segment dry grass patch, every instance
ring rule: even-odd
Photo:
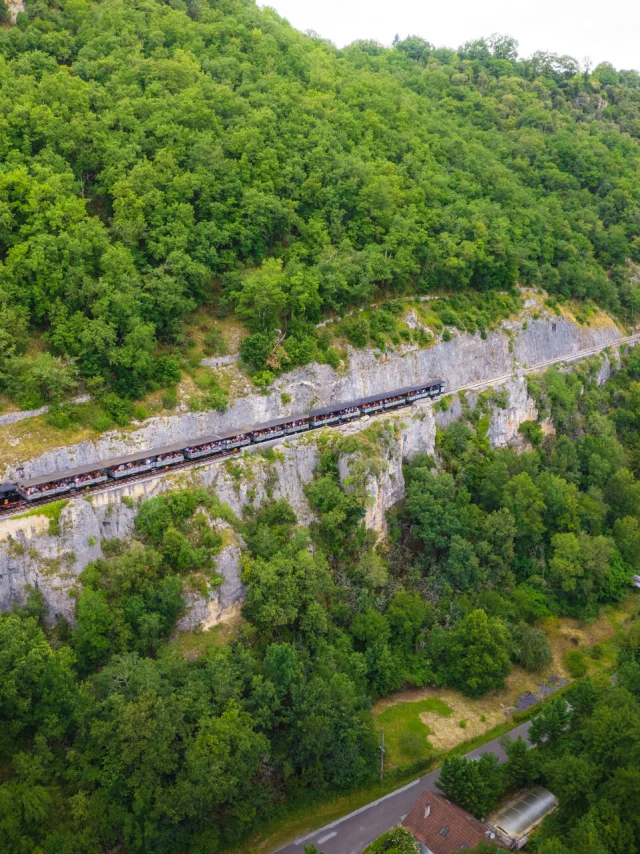
[[[600,328],[613,327],[624,333],[624,329],[621,324],[599,308],[595,304],[588,301],[581,302],[573,300],[569,300],[565,302],[558,303],[558,307],[562,316],[568,320],[579,325],[586,326],[593,328]]]
[[[0,472],[4,467],[15,466],[24,461],[37,457],[54,448],[67,446],[95,439],[99,435],[95,430],[81,427],[77,429],[60,430],[51,426],[46,423],[46,416],[42,415],[13,424],[0,427]]]
[[[552,675],[570,678],[564,659],[568,650],[581,649],[587,653],[590,672],[609,670],[615,663],[616,650],[614,642],[618,632],[628,630],[629,624],[640,610],[640,595],[633,590],[620,604],[604,607],[598,620],[586,625],[569,618],[551,618],[543,622],[542,626],[547,634],[552,649],[553,659],[549,667],[537,673],[529,673],[518,666],[514,667],[503,690],[491,692],[478,699],[471,699],[454,690],[430,687],[406,690],[379,700],[372,708],[377,727],[381,729],[388,709],[399,704],[403,705],[402,716],[413,728],[418,721],[427,728],[428,741],[435,751],[450,750],[463,742],[477,737],[505,722],[507,711],[514,707],[519,695],[525,692],[537,692],[545,679]],[[423,708],[422,703],[432,700],[440,702],[450,709],[450,714],[446,717],[437,711]],[[401,764],[405,759],[401,751],[394,753],[390,745],[388,760],[390,765]],[[590,657],[589,650],[598,646],[599,657]],[[461,719],[467,723],[463,729],[460,725]]]
[[[591,658],[589,663],[591,672],[602,671],[615,665],[616,656],[615,641],[618,633],[628,630],[630,623],[640,612],[640,596],[635,590],[631,590],[619,604],[603,606],[598,620],[588,624],[569,618],[549,618],[541,624],[546,632],[552,649],[553,659],[551,670],[561,676],[569,677],[565,666],[564,659],[567,652],[573,649],[581,649],[587,653],[595,647],[601,649],[601,657]]]
[[[387,709],[399,703],[410,707],[415,704],[415,716],[428,730],[428,740],[435,752],[447,751],[463,742],[477,737],[505,722],[507,711],[513,707],[518,696],[525,691],[535,691],[549,673],[531,674],[516,666],[507,679],[505,688],[501,691],[492,692],[478,699],[469,698],[451,689],[430,687],[406,690],[378,701],[373,708],[376,725],[381,728],[380,718]],[[450,714],[445,717],[438,711],[420,709],[425,700],[435,700],[449,708]],[[401,764],[390,752],[389,759],[390,764]],[[460,721],[466,721],[465,727],[460,727]]]

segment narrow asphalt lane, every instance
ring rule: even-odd
[[[365,847],[383,833],[402,822],[423,790],[434,790],[440,773],[438,769],[381,798],[366,805],[346,816],[300,838],[279,850],[278,854],[303,854],[304,846],[314,844],[322,854],[361,854]],[[506,755],[498,737],[465,755],[469,758],[477,758],[484,753],[491,752],[497,755],[500,763],[506,762]],[[530,722],[526,722],[509,732],[508,736],[515,740],[519,735],[527,739]]]

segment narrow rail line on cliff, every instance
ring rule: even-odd
[[[499,376],[450,389],[446,393],[447,395],[467,391],[472,391],[506,381],[515,376],[537,372],[557,364],[566,364],[584,359],[602,352],[610,347],[617,347],[640,342],[640,331],[610,343],[580,351],[572,355],[558,357]],[[87,497],[94,494],[108,492],[130,483],[151,481],[170,473],[174,472],[200,468],[204,465],[212,465],[234,456],[240,455],[240,448],[218,455],[206,462],[187,460],[163,471],[158,470],[147,472],[121,479],[114,483],[99,484],[65,500],[70,500]],[[31,502],[26,512],[23,506],[4,509],[0,507],[0,519],[24,516],[39,507],[52,503],[57,499],[44,498],[40,501]],[[258,447],[269,447],[298,437],[294,436],[286,436],[243,449],[253,453]],[[432,401],[422,401],[427,405],[432,405]],[[340,429],[333,425],[330,429]]]
[[[534,373],[557,364],[568,363],[575,361],[579,361],[592,355],[596,355],[611,347],[618,347],[628,344],[634,344],[640,342],[640,332],[603,345],[580,351],[570,356],[563,356],[552,359],[521,369],[522,374]],[[471,391],[500,382],[506,381],[516,375],[512,371],[511,373],[450,389],[445,393],[452,394],[462,391]]]

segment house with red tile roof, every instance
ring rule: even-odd
[[[402,824],[411,832],[418,843],[422,854],[455,854],[475,848],[481,841],[490,842],[498,849],[507,849],[489,828],[460,807],[436,792],[425,791],[418,799]]]

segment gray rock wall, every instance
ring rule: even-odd
[[[132,535],[135,512],[131,504],[171,489],[200,484],[209,487],[240,516],[246,503],[260,504],[268,498],[285,498],[295,509],[302,524],[312,519],[303,488],[312,478],[318,455],[317,432],[278,443],[271,461],[254,448],[241,458],[204,464],[186,472],[173,472],[69,502],[60,515],[60,534],[51,535],[47,518],[40,515],[0,520],[0,612],[23,601],[27,584],[40,588],[54,618],[58,613],[73,621],[74,593],[81,570],[102,554],[101,541],[112,538],[125,539]],[[613,324],[587,329],[558,319],[553,330],[550,321],[533,322],[526,331],[516,326],[511,335],[495,332],[484,341],[478,336],[461,335],[426,350],[397,351],[378,358],[371,352],[353,352],[349,369],[341,375],[326,366],[308,366],[281,379],[279,388],[293,396],[288,412],[416,383],[425,377],[443,376],[450,388],[502,376],[519,368],[616,341],[620,334]],[[282,413],[280,394],[247,396],[225,414],[200,413],[153,421],[129,436],[105,436],[101,441],[50,452],[24,466],[32,474],[111,456],[133,447],[150,447],[236,424],[254,423]],[[444,426],[462,415],[462,405],[456,397],[447,412],[435,412],[431,404],[423,402],[409,409],[375,418],[393,423],[396,438],[381,450],[377,472],[367,477],[367,525],[382,535],[386,528],[385,513],[405,495],[401,460],[422,452],[434,453],[436,425]],[[242,543],[236,539],[218,556],[218,569],[225,581],[208,600],[189,593],[189,608],[180,625],[185,629],[199,623],[210,626],[223,619],[244,597],[240,566]],[[493,407],[488,437],[494,447],[522,441],[517,429],[522,422],[537,417],[534,405],[528,394],[524,375],[501,382],[509,394],[506,409]],[[356,434],[375,422],[363,420],[341,429],[341,435]],[[347,479],[354,459],[343,460],[342,475]],[[602,382],[610,370],[606,359],[598,379]],[[475,406],[476,393],[467,395],[468,405]]]
[[[378,356],[371,350],[350,350],[348,367],[341,373],[326,365],[312,364],[280,377],[269,395],[255,394],[238,399],[224,414],[211,411],[150,419],[139,429],[127,432],[115,430],[105,434],[96,441],[54,449],[15,468],[6,470],[2,479],[9,480],[18,475],[32,477],[116,457],[123,454],[164,445],[224,430],[260,423],[277,417],[418,383],[426,378],[444,377],[449,389],[513,374],[520,368],[530,367],[554,358],[567,357],[586,349],[615,343],[622,335],[611,320],[591,327],[581,327],[563,318],[555,317],[528,321],[526,330],[521,322],[509,322],[483,340],[480,336],[458,333],[450,340],[422,350],[413,344]],[[290,404],[282,405],[281,391],[291,395]]]
[[[77,578],[87,564],[102,556],[102,541],[114,538],[126,539],[133,534],[136,503],[169,490],[202,485],[210,488],[240,516],[248,503],[261,504],[269,498],[285,498],[294,508],[301,522],[310,523],[312,516],[304,494],[304,486],[312,480],[318,456],[318,433],[272,443],[275,453],[267,455],[254,448],[243,456],[205,464],[191,471],[163,474],[148,480],[120,486],[90,496],[70,500],[59,517],[60,532],[52,535],[48,518],[39,514],[0,520],[0,612],[24,600],[26,585],[40,588],[53,618],[60,615],[73,622]],[[423,452],[434,453],[437,419],[431,404],[425,402],[406,410],[356,422],[340,430],[340,435],[356,435],[374,423],[389,422],[396,432],[380,450],[376,474],[367,478],[368,505],[365,523],[382,535],[386,529],[386,512],[405,496],[402,460]],[[235,536],[217,558],[217,569],[225,579],[208,600],[192,592],[187,595],[189,607],[179,627],[192,628],[197,622],[211,627],[244,598],[240,562],[242,542]],[[524,378],[506,382],[509,399],[507,410],[494,409],[489,433],[494,444],[501,445],[517,437],[518,424],[536,415],[527,396]],[[460,415],[461,408],[455,401],[447,413],[436,414],[441,425]],[[344,459],[341,469],[345,478],[349,477],[351,464],[359,458],[357,454]]]

